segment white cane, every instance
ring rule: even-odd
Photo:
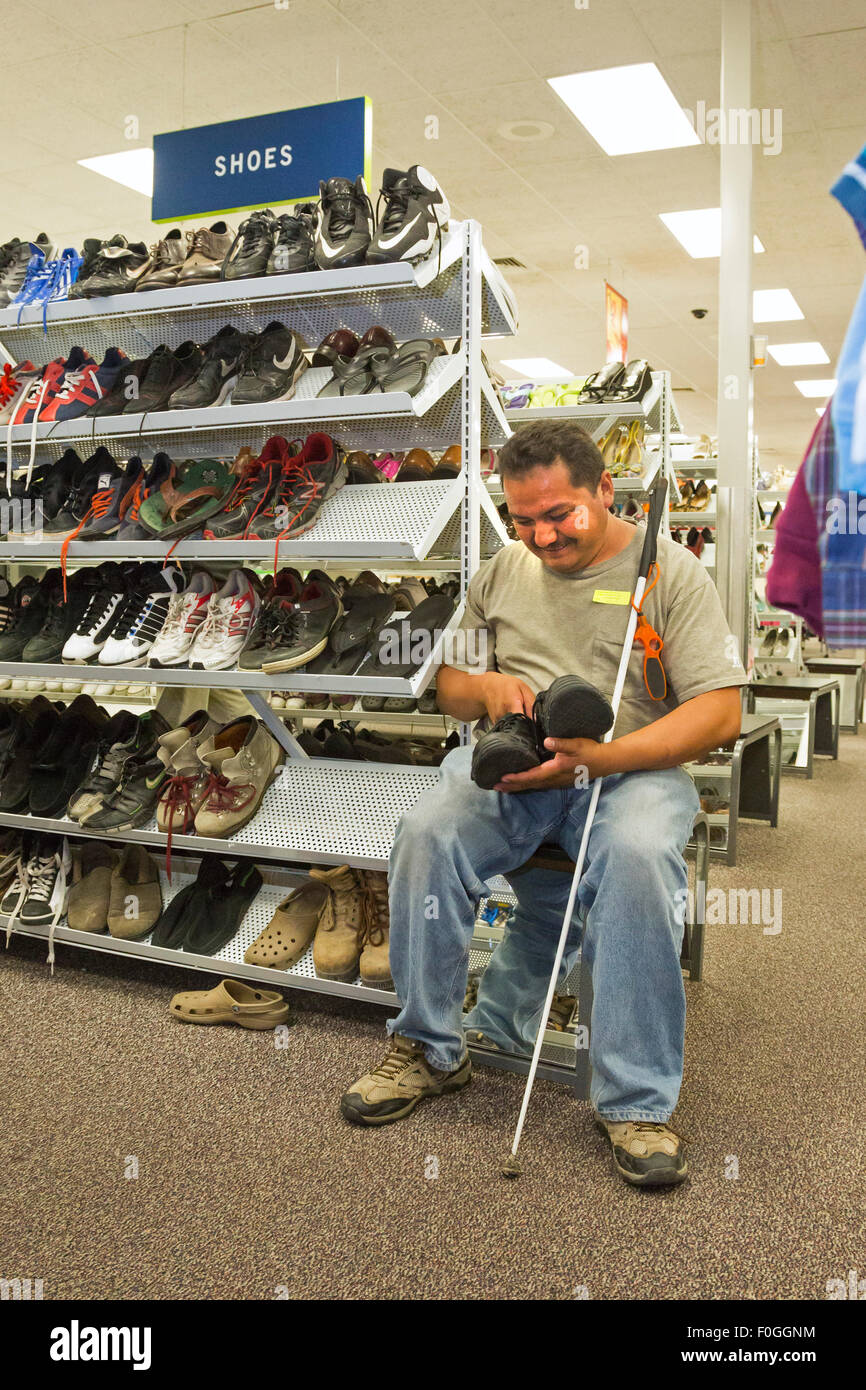
[[[546,1025],[564,954],[594,818],[604,778],[598,778],[594,782],[550,980],[542,1012],[520,1111],[510,1152],[502,1167],[502,1175],[517,1178],[523,1170],[517,1155],[545,1034]],[[662,509],[667,499],[667,483],[662,486],[656,485],[652,493],[639,574],[632,599],[624,643],[611,702],[614,717],[610,728],[601,741],[609,742],[612,737],[630,659],[638,617],[650,567],[655,559],[657,531]]]

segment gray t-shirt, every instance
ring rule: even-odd
[[[470,584],[461,629],[471,635],[464,639],[467,658],[449,663],[467,671],[496,670],[523,680],[536,693],[546,689],[559,674],[578,674],[612,698],[645,532],[636,526],[634,540],[613,559],[569,575],[552,572],[519,541],[508,545],[480,567]],[[747,679],[715,588],[705,568],[690,551],[664,537],[658,537],[659,580],[644,601],[643,612],[664,643],[661,656],[667,679],[667,697],[656,702],[648,694],[643,675],[644,647],[634,643],[614,733],[619,736],[643,727],[699,694],[725,687],[746,685]]]

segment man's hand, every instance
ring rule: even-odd
[[[522,680],[496,672],[484,674],[482,681],[482,697],[492,724],[496,722],[508,713],[522,713],[531,718],[535,699],[535,695]]]
[[[495,789],[504,792],[518,792],[581,788],[610,771],[610,744],[603,744],[591,739],[551,739],[545,740],[545,749],[556,753],[553,759],[525,772],[505,776]]]

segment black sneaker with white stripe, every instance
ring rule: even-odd
[[[450,206],[436,179],[425,167],[416,165],[405,171],[388,168],[384,171],[379,203],[378,224],[366,254],[366,263],[371,264],[403,261],[416,262],[429,255],[450,220]]]
[[[122,565],[109,562],[100,567],[102,581],[92,594],[87,607],[75,630],[67,639],[62,650],[62,660],[67,663],[84,663],[93,661],[104,646],[115,625],[120,607],[128,595],[139,568],[136,563]]]
[[[333,269],[363,264],[372,239],[374,222],[372,207],[363,178],[359,176],[354,183],[347,179],[339,177],[320,183],[320,203],[315,245],[315,260],[320,270]]]
[[[105,666],[139,666],[145,664],[150,650],[165,622],[171,597],[185,587],[185,578],[178,569],[161,569],[157,563],[141,566],[132,588],[118,610],[114,626],[99,654],[99,664]]]

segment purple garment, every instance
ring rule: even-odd
[[[775,542],[772,561],[767,574],[766,598],[771,605],[801,616],[814,633],[823,636],[821,569],[817,525],[805,479],[806,465],[805,459],[793,483],[784,508],[775,525]]]

